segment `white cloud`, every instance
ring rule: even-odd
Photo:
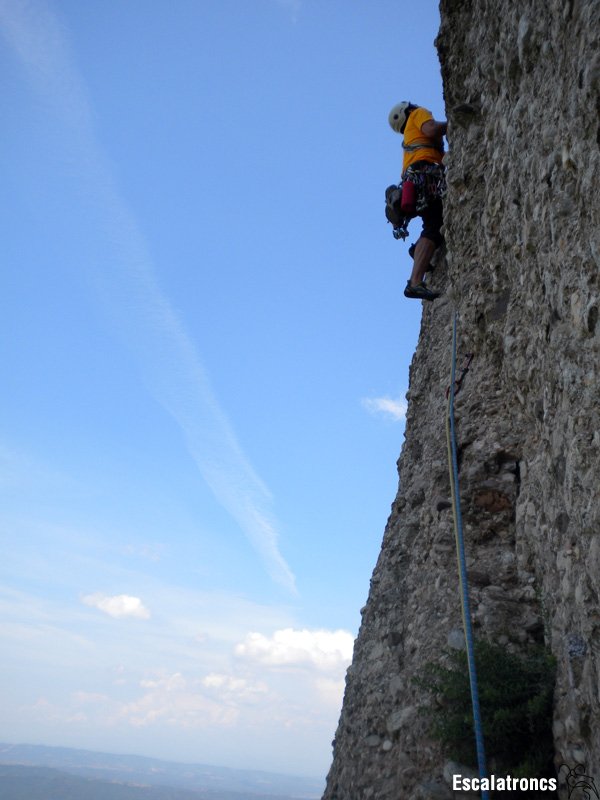
[[[190,728],[204,729],[229,728],[240,721],[244,714],[246,720],[259,720],[266,714],[270,714],[274,698],[265,683],[229,674],[209,673],[203,678],[191,678],[180,672],[159,671],[136,682],[136,689],[131,688],[127,699],[120,700],[110,694],[77,690],[53,702],[44,697],[21,710],[42,719],[76,725],[84,720],[99,727],[119,725],[135,728],[147,728],[157,724],[184,731]]]
[[[216,700],[206,695],[201,681],[190,681],[179,672],[150,679],[142,680],[139,685],[146,691],[140,698],[122,705],[117,715],[117,719],[128,723],[134,727],[145,727],[158,723],[180,728],[195,728],[230,727],[238,720],[239,711],[234,704],[220,698]]]
[[[296,653],[278,654],[274,665],[263,662],[264,651],[258,658],[232,658],[233,643],[218,657],[207,658],[197,649],[189,659],[181,650],[176,636],[146,649],[139,634],[156,626],[138,626],[135,635],[120,643],[118,657],[123,657],[122,646],[131,646],[132,663],[122,667],[111,653],[107,661],[103,648],[89,655],[99,663],[89,662],[76,670],[66,666],[64,686],[53,685],[40,699],[38,692],[46,674],[42,668],[37,671],[38,680],[18,702],[2,696],[3,706],[17,730],[49,731],[89,749],[110,750],[119,741],[119,747],[143,751],[152,742],[171,758],[184,760],[197,758],[198,748],[206,753],[237,752],[264,768],[275,753],[279,770],[309,772],[328,769],[329,744],[339,716],[344,683],[343,674],[349,660],[350,635],[342,631],[339,638],[343,645],[328,668],[315,650],[316,631],[312,631],[302,647],[295,635]],[[323,631],[335,652],[336,631]]]
[[[351,633],[343,630],[332,631],[322,630],[296,630],[289,628],[276,631],[270,638],[255,632],[248,634],[244,642],[236,646],[235,653],[238,657],[267,666],[308,666],[322,670],[337,670],[347,667],[351,660],[354,638]]]
[[[82,597],[82,602],[86,605],[96,608],[115,618],[132,617],[142,619],[149,619],[151,615],[149,611],[143,604],[140,598],[123,594],[123,595],[108,596],[101,593],[95,593]]]
[[[228,674],[211,673],[202,679],[202,685],[208,690],[219,696],[232,702],[248,701],[253,702],[262,699],[268,692],[268,686],[262,681],[258,681],[254,682],[242,677],[238,677]]]
[[[400,398],[395,399],[385,396],[378,398],[366,398],[362,400],[362,405],[370,412],[376,414],[382,414],[391,418],[395,421],[401,421],[406,419],[407,404],[406,401]]]
[[[65,141],[81,187],[93,203],[95,229],[108,232],[101,246],[106,249],[102,272],[92,275],[111,317],[137,358],[140,369],[153,395],[178,424],[187,447],[201,474],[218,501],[236,521],[259,555],[272,579],[295,594],[295,576],[279,550],[277,524],[271,512],[272,499],[267,487],[256,473],[238,441],[232,426],[216,397],[195,345],[174,308],[159,286],[147,243],[134,215],[119,192],[112,170],[93,129],[94,110],[89,100],[86,87],[72,61],[63,26],[45,4],[0,3],[0,30],[63,125]],[[295,0],[285,0],[292,10],[296,8]]]
[[[144,679],[140,681],[140,686],[145,689],[154,690],[160,689],[169,692],[185,689],[187,684],[186,679],[178,672],[173,674],[157,678],[153,680],[149,679]]]

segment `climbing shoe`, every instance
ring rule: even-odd
[[[404,297],[432,301],[439,297],[441,293],[429,289],[423,281],[415,286],[412,286],[409,280],[404,291]]]

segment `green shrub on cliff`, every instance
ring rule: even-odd
[[[553,695],[555,676],[555,659],[541,647],[536,647],[523,656],[518,656],[507,651],[504,647],[481,640],[474,645],[480,703],[487,759],[491,768],[498,773],[503,772],[518,777],[534,777],[546,774],[552,763],[553,749],[552,731]],[[417,683],[435,696],[437,701],[430,709],[433,717],[432,735],[442,742],[451,758],[472,767],[477,767],[473,729],[473,720],[467,657],[465,651],[451,651],[448,665],[428,664]]]

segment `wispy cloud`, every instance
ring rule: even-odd
[[[122,594],[123,595],[108,596],[101,593],[95,593],[82,597],[82,602],[86,605],[96,608],[114,618],[131,617],[141,619],[149,619],[151,615],[149,611],[143,604],[140,598],[133,596]]]
[[[295,578],[279,549],[278,525],[272,512],[272,497],[247,458],[226,415],[216,397],[194,344],[174,308],[159,286],[145,239],[133,214],[121,196],[110,163],[98,143],[93,127],[93,109],[85,86],[71,59],[69,47],[58,20],[43,0],[32,5],[18,0],[4,0],[0,5],[0,31],[26,69],[34,84],[61,123],[78,179],[79,186],[92,210],[95,226],[106,233],[105,247],[110,255],[103,259],[103,272],[93,276],[103,292],[111,315],[137,357],[140,369],[151,392],[179,425],[190,453],[218,501],[237,522],[261,557],[271,577],[290,591],[295,592]]]
[[[361,401],[363,406],[371,413],[386,416],[396,421],[403,421],[406,417],[407,405],[404,399],[398,398],[393,398],[386,396],[376,398],[365,398]]]

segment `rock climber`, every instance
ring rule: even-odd
[[[434,252],[443,242],[441,231],[443,216],[442,198],[445,191],[445,180],[442,160],[444,153],[443,138],[447,131],[447,122],[436,121],[430,111],[404,100],[393,107],[389,114],[389,123],[394,131],[403,135],[403,151],[402,183],[403,189],[402,202],[404,211],[405,195],[414,190],[414,205],[407,215],[422,217],[423,228],[414,250],[414,261],[412,273],[404,291],[406,297],[433,301],[441,294],[426,287],[424,279]],[[407,188],[412,183],[412,189]]]

